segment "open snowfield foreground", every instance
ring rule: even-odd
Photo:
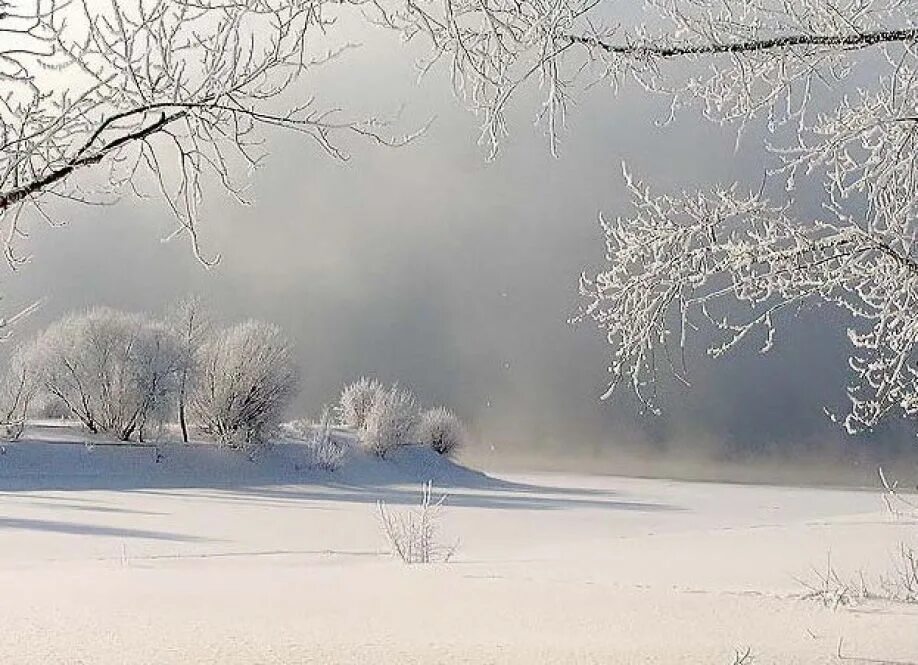
[[[839,572],[855,580],[861,570],[869,581],[889,570],[897,543],[918,541],[918,525],[892,521],[876,492],[692,483],[578,475],[519,475],[496,478],[461,469],[431,456],[408,451],[389,461],[359,460],[334,473],[301,470],[281,450],[255,463],[215,450],[166,448],[157,464],[148,448],[25,443],[11,445],[0,459],[0,664],[131,663],[293,664],[298,663],[733,663],[735,650],[749,647],[756,663],[918,663],[918,606],[871,600],[833,610],[806,598],[796,578],[814,579],[812,568],[824,569],[828,553]],[[449,496],[441,521],[444,539],[461,543],[450,563],[407,567],[389,556],[374,504],[382,498],[394,509],[416,501],[418,484],[429,478]]]

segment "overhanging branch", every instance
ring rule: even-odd
[[[800,46],[823,47],[838,47],[850,49],[859,49],[889,43],[918,43],[918,27],[895,30],[883,30],[845,34],[825,35],[799,34],[736,42],[692,44],[687,43],[664,46],[658,46],[650,44],[611,44],[597,37],[570,35],[563,35],[562,38],[572,43],[599,49],[611,54],[641,57],[673,58],[682,56],[748,53]]]
[[[168,115],[163,113],[157,121],[147,126],[114,139],[107,143],[91,154],[87,155],[80,153],[68,162],[41,177],[21,186],[0,194],[0,211],[4,210],[64,179],[82,167],[98,163],[109,153],[129,143],[146,138],[160,131],[173,122],[186,115],[187,111],[182,110]]]

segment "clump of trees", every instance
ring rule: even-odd
[[[23,348],[24,362],[39,389],[62,402],[72,416],[80,421],[90,432],[111,435],[125,441],[143,437],[145,430],[162,425],[166,420],[182,359],[176,339],[166,325],[143,315],[123,312],[107,308],[97,308],[87,312],[69,315],[54,323]]]
[[[10,440],[19,438],[29,417],[62,417],[75,419],[90,433],[127,442],[163,437],[169,427],[180,432],[186,443],[191,431],[224,447],[251,452],[281,434],[282,420],[298,391],[299,374],[290,343],[278,326],[252,319],[226,328],[216,327],[198,299],[183,300],[164,318],[103,307],[68,314],[19,346],[10,357],[5,375],[0,380],[0,437]],[[396,384],[385,386],[376,379],[364,377],[344,387],[334,411],[339,426],[354,433],[359,448],[382,459],[404,445],[423,445],[442,455],[452,456],[466,441],[467,433],[461,420],[448,408],[420,409],[414,393]],[[332,413],[326,408],[319,423],[292,427],[311,446],[315,467],[333,471],[343,461],[348,448],[332,434]]]
[[[355,432],[360,446],[366,451],[383,458],[399,447],[414,444],[427,445],[440,455],[453,455],[466,440],[466,430],[460,419],[451,411],[441,406],[421,412],[416,398],[412,392],[395,384],[387,388],[374,378],[362,377],[344,388],[340,397],[337,412],[340,425]]]
[[[129,442],[160,434],[165,426],[177,421],[187,442],[186,404],[190,412],[192,424],[219,443],[231,448],[248,448],[268,441],[297,390],[297,372],[288,343],[276,326],[251,320],[224,330],[213,330],[197,304],[185,303],[176,315],[160,320],[147,315],[102,308],[67,315],[18,348],[13,355],[0,391],[3,434],[16,439],[21,433],[32,403],[56,404],[91,432]]]

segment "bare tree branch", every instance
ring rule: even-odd
[[[567,35],[563,37],[574,43],[597,48],[612,54],[641,57],[675,58],[694,55],[736,54],[799,47],[831,47],[851,49],[867,48],[873,46],[898,42],[911,43],[918,41],[918,27],[898,30],[882,30],[844,34],[802,34],[734,42],[690,44],[662,46],[653,43],[643,44],[613,44],[594,37],[578,35]]]

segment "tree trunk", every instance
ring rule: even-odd
[[[181,428],[183,441],[184,443],[188,443],[189,439],[185,415],[185,410],[184,399],[182,398],[179,403],[179,420]]]

